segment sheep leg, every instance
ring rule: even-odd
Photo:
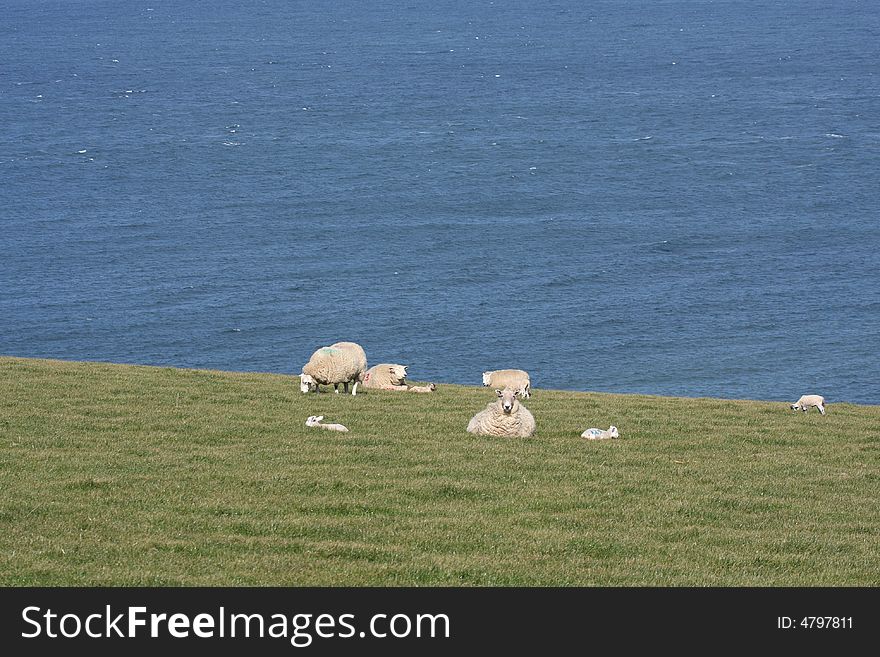
[[[339,394],[339,390],[338,388],[339,384],[338,383],[334,383],[334,390],[336,394]]]
[[[356,391],[359,383],[359,381],[355,381],[352,390],[352,396],[354,396],[356,395]]]
[[[345,394],[348,394],[349,389],[349,385],[348,381],[347,381],[343,383],[344,391]]]

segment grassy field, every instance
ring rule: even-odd
[[[830,403],[828,415],[792,413],[785,403],[562,392],[538,389],[527,402],[539,429],[532,439],[480,439],[463,431],[470,417],[494,397],[486,388],[442,385],[431,395],[368,391],[357,395],[302,395],[292,376],[0,358],[0,585],[880,585],[880,407]],[[620,440],[589,442],[578,437],[586,427],[618,425]],[[348,435],[306,428],[304,420],[313,413],[350,427]]]

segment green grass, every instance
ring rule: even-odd
[[[302,395],[294,377],[0,357],[0,585],[863,585],[880,586],[880,407],[831,403],[827,417],[790,412],[786,403],[579,393],[537,389],[526,403],[539,423],[532,439],[493,439],[470,436],[464,429],[470,417],[493,398],[485,388],[441,385],[434,394],[383,393]],[[578,437],[586,427],[618,425],[620,440],[589,442]],[[315,413],[350,427],[348,435],[306,428],[304,420]]]

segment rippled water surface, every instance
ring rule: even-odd
[[[880,4],[864,1],[750,3],[715,0],[401,3],[214,2],[210,3],[6,0],[0,30],[2,258],[0,262],[0,354],[296,373],[315,348],[342,339],[363,343],[370,362],[405,362],[416,380],[480,384],[482,370],[517,366],[531,371],[534,387],[791,400],[814,391],[833,401],[880,402]]]

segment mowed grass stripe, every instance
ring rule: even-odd
[[[464,430],[470,417],[493,399],[491,390],[442,384],[433,395],[370,391],[357,395],[301,394],[292,376],[10,358],[0,358],[0,585],[880,585],[878,481],[880,476],[880,407],[830,403],[828,415],[793,413],[786,403],[600,394],[537,389],[525,403],[535,416],[539,429],[532,439],[474,438]],[[619,441],[588,442],[578,436],[586,427],[613,424],[622,430]],[[346,424],[352,432],[343,434],[304,427],[308,415]]]

